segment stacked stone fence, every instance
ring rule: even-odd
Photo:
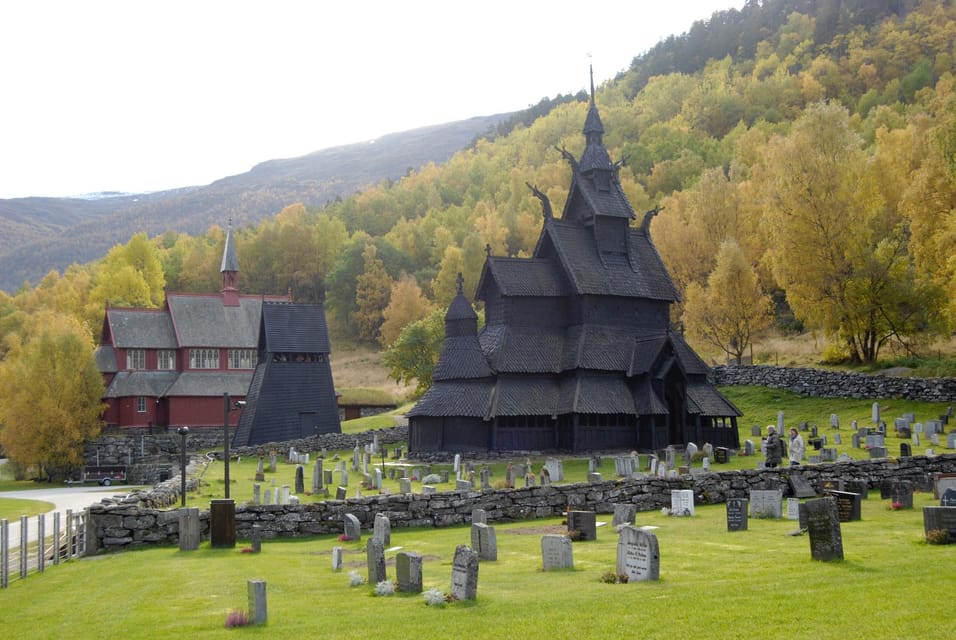
[[[811,368],[798,368],[758,365],[728,365],[713,367],[714,382],[719,386],[745,385],[784,389],[803,396],[860,399],[904,399],[930,402],[953,403],[956,399],[956,378],[936,378],[898,377],[874,374],[830,371]]]
[[[489,521],[514,521],[561,516],[568,508],[612,514],[615,503],[635,504],[638,511],[658,510],[671,504],[671,489],[692,489],[699,505],[724,503],[728,498],[747,497],[752,489],[782,489],[785,497],[792,495],[788,480],[790,474],[798,472],[819,491],[823,480],[864,481],[869,489],[878,488],[884,480],[909,480],[926,490],[934,473],[956,473],[956,454],[894,459],[858,460],[838,463],[801,466],[797,469],[736,470],[721,472],[688,474],[675,478],[633,478],[609,481],[482,491],[454,491],[431,494],[392,494],[298,505],[253,505],[238,503],[236,507],[237,538],[249,540],[253,524],[259,524],[264,538],[307,537],[342,533],[345,513],[356,515],[364,529],[372,529],[376,513],[386,513],[393,527],[448,526],[469,523],[473,509],[485,509]],[[153,505],[169,498],[154,499],[147,493],[104,501],[89,508],[87,552],[114,551],[141,545],[178,543],[179,529],[177,509],[164,510]],[[209,538],[209,511],[200,515],[201,537]],[[167,486],[168,494],[177,495]]]

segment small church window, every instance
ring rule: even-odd
[[[146,368],[145,361],[145,349],[129,349],[126,353],[126,368],[132,370],[136,369],[141,370]]]

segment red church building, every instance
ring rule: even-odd
[[[224,415],[223,394],[228,393],[234,401],[243,400],[248,391],[257,363],[260,318],[264,301],[291,302],[291,294],[280,296],[242,295],[237,287],[238,263],[231,227],[227,233],[221,266],[222,288],[218,294],[168,293],[163,307],[158,309],[118,308],[107,306],[96,361],[106,383],[104,422],[111,427],[222,427]],[[240,411],[229,413],[230,425],[237,425]]]

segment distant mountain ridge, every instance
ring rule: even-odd
[[[126,242],[135,233],[144,231],[151,237],[169,231],[193,234],[204,232],[213,224],[224,225],[230,219],[241,225],[252,224],[277,213],[285,206],[300,202],[310,207],[318,207],[383,180],[393,180],[431,162],[441,163],[513,115],[505,113],[426,127],[382,136],[374,140],[328,148],[295,158],[270,160],[260,163],[245,173],[226,177],[207,185],[143,194],[106,194],[111,197],[35,198],[0,199],[0,289],[11,292],[28,280],[34,286],[51,269],[62,271],[72,263],[87,263],[104,255],[114,244]]]

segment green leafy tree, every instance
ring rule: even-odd
[[[102,378],[93,359],[93,344],[87,329],[75,318],[45,313],[34,318],[32,336],[9,352],[0,365],[0,386],[4,391],[0,398],[0,442],[5,452],[21,469],[38,468],[41,474],[51,480],[60,478],[82,464],[83,443],[97,436],[101,428],[102,398],[105,391]]]
[[[424,319],[406,325],[395,342],[383,354],[384,363],[390,368],[389,376],[398,382],[408,385],[415,384],[414,397],[420,397],[432,384],[432,377],[444,340],[444,309],[436,309]]]

